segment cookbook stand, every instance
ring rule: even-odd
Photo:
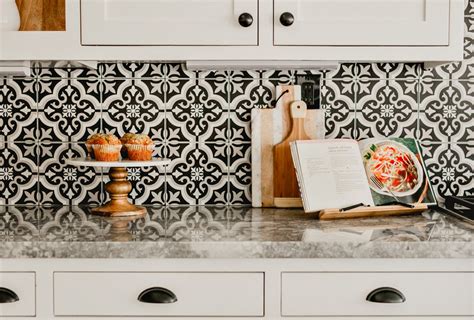
[[[65,164],[82,167],[90,167],[109,168],[109,175],[110,181],[106,184],[105,189],[109,194],[111,200],[104,205],[96,208],[91,209],[91,213],[96,215],[116,217],[139,216],[146,214],[146,209],[143,207],[135,205],[129,202],[128,195],[132,189],[132,185],[127,179],[128,174],[126,168],[133,167],[159,167],[169,165],[171,160],[163,159],[156,159],[148,161],[133,161],[127,160],[112,162],[99,161],[83,158],[67,159]]]
[[[401,205],[388,205],[384,206],[364,207],[358,207],[350,210],[344,211],[334,208],[321,210],[319,213],[319,220],[332,220],[336,219],[357,218],[365,217],[386,216],[404,215],[411,214],[420,213],[427,210],[428,206],[422,203],[413,203],[413,208],[409,208]]]

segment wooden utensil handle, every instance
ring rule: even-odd
[[[307,107],[305,102],[303,101],[295,101],[291,103],[290,107],[291,117],[294,119],[304,119],[306,116]]]

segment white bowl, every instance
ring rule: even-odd
[[[408,154],[411,158],[415,166],[417,172],[418,178],[417,184],[410,190],[402,192],[391,191],[396,197],[403,197],[413,195],[420,188],[423,183],[424,179],[424,175],[423,168],[420,162],[413,152],[404,145],[400,143],[394,141],[388,140],[384,140],[376,143],[368,143],[363,150],[363,156],[368,150],[371,144],[375,144],[377,147],[389,145],[393,146],[399,150]],[[390,196],[392,195],[389,192],[383,191],[374,185],[372,181],[369,180],[369,187],[374,191],[380,194]],[[367,162],[364,158],[364,166],[367,166]]]

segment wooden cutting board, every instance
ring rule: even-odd
[[[285,94],[280,100],[274,109],[252,109],[251,135],[252,147],[251,153],[252,171],[252,207],[274,207],[273,184],[273,146],[281,142],[288,134],[290,130],[290,117],[289,106],[292,101],[301,99],[301,86],[295,86],[285,85],[276,87],[276,95],[278,97],[283,92],[288,89],[292,92],[292,96]],[[308,135],[313,139],[323,139],[325,134],[324,121],[324,112],[321,110],[308,110],[305,122],[305,129]]]
[[[286,138],[280,143],[274,146],[273,151],[273,179],[274,205],[277,207],[301,207],[301,201],[299,188],[290,148],[290,143],[299,140],[308,140],[312,139],[306,133],[304,123],[306,116],[307,107],[305,102],[301,101],[293,101],[290,106],[290,112],[291,120],[290,131]]]
[[[66,31],[65,22],[65,0],[16,0],[17,6],[19,10],[21,21],[20,31]]]

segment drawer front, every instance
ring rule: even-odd
[[[0,303],[0,317],[15,316],[35,316],[35,273],[31,272],[0,272],[0,288],[2,288],[2,300],[8,299],[9,300],[16,295],[19,301]]]
[[[81,273],[55,272],[54,277],[54,308],[56,316],[262,316],[264,308],[264,273],[135,273],[131,272],[119,273]],[[177,301],[173,303],[145,303],[138,300],[139,295],[147,289],[157,287],[169,289],[176,297]]]
[[[116,0],[112,1],[96,0],[81,0],[81,19],[82,45],[225,45],[258,45],[258,0],[208,0],[204,1],[186,0]]]
[[[449,30],[450,0],[413,0],[405,1],[383,0],[341,0],[337,1],[329,0],[274,0],[274,45],[334,46],[445,46],[449,44]],[[293,17],[293,24],[284,26],[286,20],[284,13],[290,13]]]
[[[287,316],[416,316],[466,316],[474,314],[474,294],[474,278],[473,273],[282,273],[282,315]],[[384,303],[370,302],[365,299],[374,289],[388,287],[398,289],[405,297],[405,303]]]

